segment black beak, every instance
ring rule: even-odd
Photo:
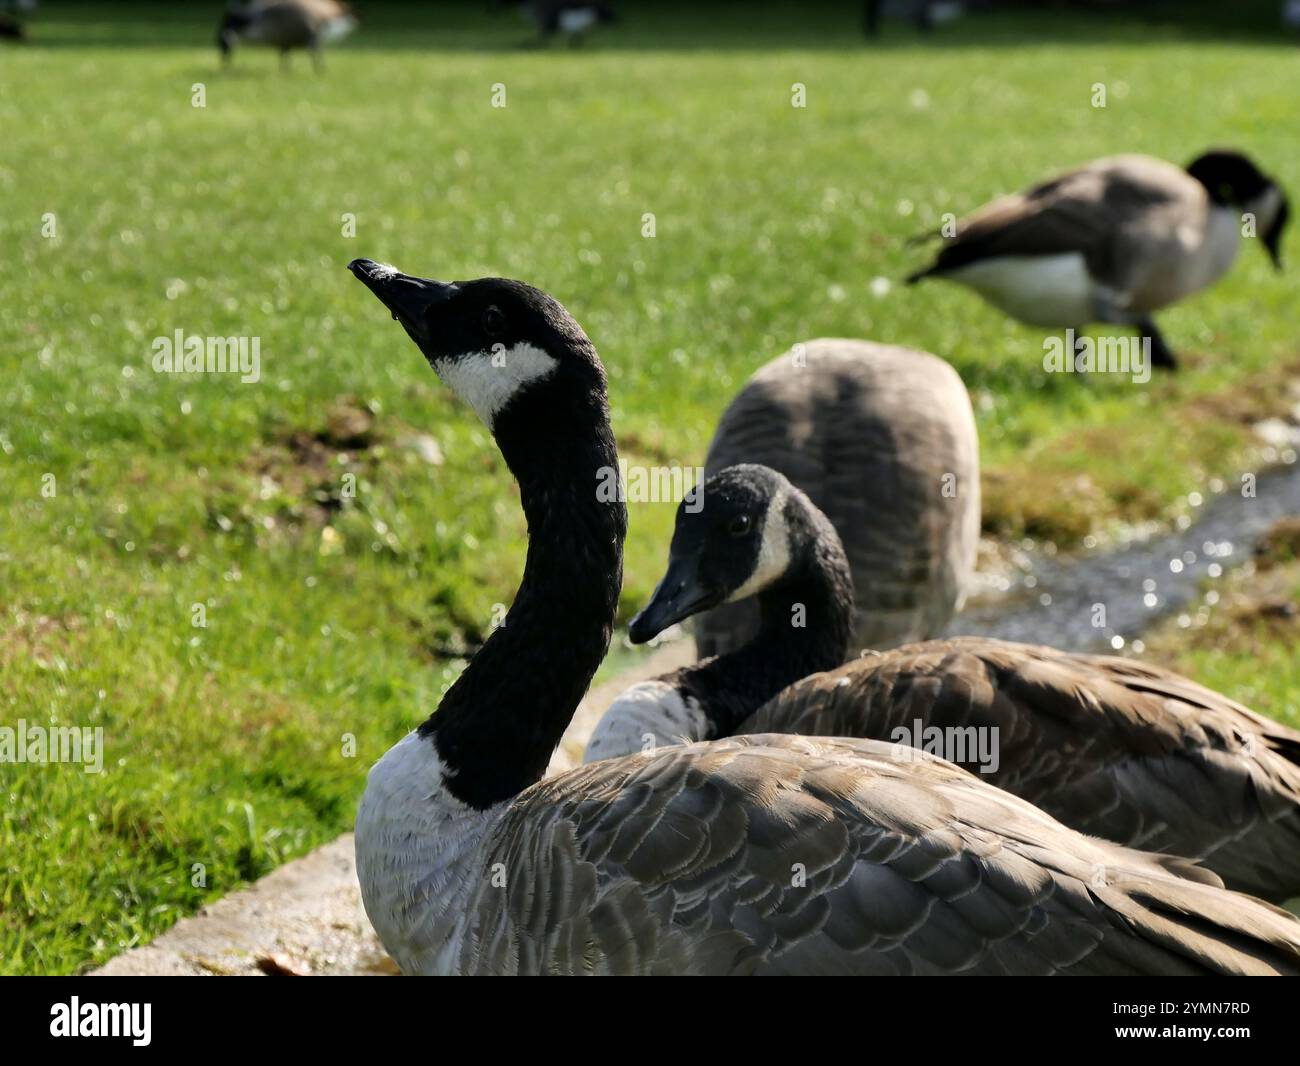
[[[349,268],[355,276],[365,284],[403,326],[410,337],[421,349],[429,337],[426,313],[430,307],[449,300],[459,290],[456,285],[404,274],[390,266],[367,259],[356,259],[349,264]]]
[[[628,628],[629,637],[633,644],[644,644],[672,625],[720,603],[724,597],[722,593],[704,584],[700,579],[698,557],[670,557],[668,568],[649,602],[631,621]]]

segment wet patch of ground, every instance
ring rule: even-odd
[[[950,632],[1047,644],[1068,650],[1120,650],[1137,640],[1133,650],[1142,651],[1141,634],[1164,617],[1180,613],[1200,598],[1204,583],[1213,583],[1252,559],[1258,544],[1267,555],[1293,550],[1292,516],[1300,515],[1300,464],[1296,458],[1300,427],[1286,422],[1287,434],[1268,446],[1275,458],[1284,461],[1260,474],[1245,474],[1234,482],[1214,481],[1205,493],[1189,492],[1187,512],[1177,516],[1171,529],[1150,525],[1117,529],[1110,548],[1076,556],[1056,552],[1054,544],[1028,540],[985,553],[994,570],[984,572],[985,588],[950,625]]]

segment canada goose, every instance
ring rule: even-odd
[[[557,35],[562,35],[571,46],[579,45],[587,34],[598,24],[618,21],[618,15],[609,4],[600,2],[585,2],[578,0],[501,0],[496,7],[518,6],[534,24],[537,30],[536,44],[543,44]]]
[[[628,627],[633,642],[644,642],[675,621],[728,597],[751,595],[759,600],[764,624],[755,642],[736,652],[633,687],[617,699],[593,731],[586,757],[590,761],[665,743],[755,733],[907,740],[919,747],[943,735],[969,746],[953,759],[1076,829],[1126,845],[1194,858],[1220,875],[1230,887],[1276,901],[1300,895],[1300,734],[1172,672],[1121,658],[1084,655],[984,638],[937,640],[870,655],[837,667],[852,610],[847,565],[834,530],[803,493],[768,468],[740,465],[706,482],[701,509],[679,509],[667,571],[651,601]]]
[[[334,0],[272,0],[243,4],[232,4],[219,27],[217,44],[225,64],[229,64],[236,43],[241,40],[279,48],[282,68],[288,69],[290,51],[295,48],[310,49],[315,68],[320,71],[322,64],[321,45],[341,38],[355,29],[357,22],[348,5]]]
[[[1128,155],[1099,159],[1017,194],[995,200],[959,222],[932,265],[909,276],[908,283],[937,276],[967,285],[1005,313],[1029,325],[1080,330],[1092,322],[1136,326],[1150,340],[1152,365],[1174,368],[1176,361],[1151,319],[1152,313],[1214,283],[1234,262],[1243,228],[1258,234],[1276,267],[1281,270],[1280,239],[1290,213],[1285,192],[1240,152],[1213,149],[1196,158],[1185,170],[1150,156]]]
[[[888,7],[892,16],[910,21],[919,31],[930,32],[938,21],[934,8],[941,6],[934,0],[895,0],[891,5],[884,0],[864,0],[863,9],[863,32],[870,37],[880,36],[882,16]],[[953,17],[949,14],[945,13],[946,17]]]
[[[850,648],[884,648],[939,635],[961,603],[974,570],[980,525],[978,436],[968,394],[958,374],[945,361],[922,351],[858,340],[818,339],[801,344],[757,371],[725,410],[707,453],[705,477],[739,463],[763,464],[778,470],[803,490],[834,524],[849,556],[857,603]],[[724,653],[748,643],[759,627],[756,601],[746,600],[709,611],[696,619],[695,638],[701,657]]]
[[[1227,892],[1196,866],[1087,839],[1019,800],[936,758],[899,759],[905,748],[864,740],[746,737],[606,760],[542,781],[543,769],[609,644],[618,598],[627,509],[595,491],[617,464],[602,364],[582,329],[554,299],[520,282],[492,278],[451,284],[415,278],[364,259],[350,267],[400,322],[438,374],[481,417],[517,480],[530,537],[522,584],[509,612],[425,722],[373,766],[356,820],[357,869],[365,907],[384,945],[406,973],[1300,973],[1300,922],[1267,904]]]

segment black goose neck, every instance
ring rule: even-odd
[[[741,648],[687,669],[683,687],[698,699],[710,725],[710,737],[731,736],[743,721],[781,690],[810,674],[835,668],[846,659],[851,635],[854,605],[851,576],[846,559],[837,542],[819,541],[812,552],[781,579],[757,595],[761,622],[756,637]]]
[[[602,377],[597,370],[590,383],[557,377],[530,388],[526,399],[502,412],[492,430],[519,487],[530,538],[522,581],[506,618],[475,655],[419,732],[432,737],[445,768],[447,787],[455,797],[481,810],[508,799],[539,780],[599,665],[608,650],[621,586],[626,510],[622,502],[604,502],[596,492],[604,469],[618,467]]]

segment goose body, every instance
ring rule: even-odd
[[[241,41],[271,46],[280,50],[283,63],[287,63],[289,50],[299,48],[309,49],[318,68],[321,62],[320,51],[322,45],[346,36],[355,29],[357,22],[348,5],[332,0],[270,0],[233,7],[226,13],[218,32],[218,46],[224,61],[229,61],[236,44]]]
[[[847,553],[856,594],[856,610],[850,648],[886,648],[939,635],[961,604],[974,570],[980,523],[978,437],[969,397],[960,377],[945,360],[918,350],[851,339],[817,339],[801,344],[757,371],[726,408],[710,445],[705,464],[706,478],[739,463],[761,464],[779,471],[804,492],[831,520]],[[753,600],[730,603],[697,616],[694,633],[701,658],[723,653],[747,643],[758,629],[758,609]]]
[[[997,763],[992,769],[982,764],[984,749],[972,741],[961,764],[1080,831],[1139,848],[1192,858],[1219,875],[1229,887],[1277,902],[1300,896],[1300,733],[1167,670],[1126,659],[1065,653],[1049,648],[978,638],[954,638],[900,648],[806,678],[779,693],[740,727],[739,733],[781,730],[805,735],[906,736],[919,745],[941,733],[966,743],[976,729],[998,738]]]
[[[672,743],[754,733],[868,738],[939,747],[939,751],[994,785],[1015,793],[1076,830],[1142,849],[1195,858],[1220,875],[1230,887],[1276,901],[1300,895],[1300,733],[1167,670],[1116,657],[1084,655],[984,638],[936,640],[870,654],[836,667],[851,603],[834,531],[805,498],[772,471],[738,466],[706,483],[700,516],[712,510],[709,531],[688,540],[681,531],[703,519],[680,510],[668,574],[650,605],[632,622],[632,638],[643,641],[706,599],[691,590],[706,586],[715,598],[749,582],[745,545],[727,539],[719,526],[736,509],[747,510],[769,537],[771,500],[782,500],[787,569],[761,583],[757,598],[765,623],[752,644],[734,653],[680,670],[618,697],[593,733],[586,758],[598,759]],[[791,627],[791,605],[807,607],[806,628]],[[664,714],[656,724],[651,696],[661,707],[691,714]],[[693,567],[681,561],[693,552],[700,556]]]
[[[951,973],[1300,973],[1300,922],[1267,904],[1228,892],[1195,866],[1090,840],[951,764],[868,740],[752,736],[609,759],[542,781],[544,767],[608,646],[617,604],[626,509],[596,497],[603,469],[617,464],[602,367],[590,342],[560,304],[533,288],[500,279],[438,284],[360,259],[351,268],[397,318],[437,372],[484,420],[517,480],[530,534],[523,580],[505,623],[494,631],[428,719],[374,764],[356,819],[357,870],[365,907],[385,946],[406,973],[550,974]]]
[[[935,757],[899,758],[899,747],[863,740],[775,735],[738,737],[597,763],[539,782],[508,802],[482,813],[429,804],[432,745],[412,734],[373,768],[357,829],[363,897],[381,938],[405,973],[621,975],[944,975],[1262,974],[1300,972],[1300,923],[1280,910],[1220,888],[1196,867],[1084,837],[1016,798]],[[445,839],[443,848],[420,848],[429,839]]]
[[[1151,339],[1153,363],[1172,367],[1173,358],[1151,319],[1152,313],[1210,286],[1227,272],[1235,260],[1247,215],[1275,263],[1280,266],[1280,238],[1290,212],[1281,188],[1238,152],[1207,152],[1184,169],[1150,156],[1126,155],[1099,159],[1017,194],[997,199],[961,220],[931,265],[911,275],[909,283],[934,276],[965,284],[1012,318],[1034,326],[1079,330],[1093,322],[1136,326]]]

